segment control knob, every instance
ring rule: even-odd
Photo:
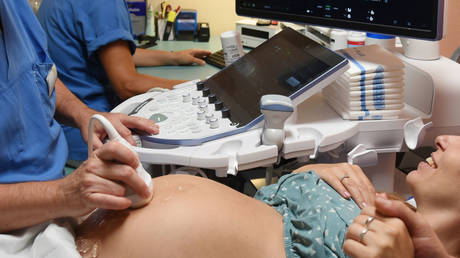
[[[208,87],[204,87],[201,91],[202,91],[202,96],[205,97],[209,96],[211,93],[210,89]]]
[[[216,102],[217,100],[217,96],[214,94],[210,94],[208,97],[208,102],[211,104]]]
[[[197,89],[198,90],[202,90],[204,87],[204,81],[200,81],[196,83]]]
[[[230,109],[226,107],[223,107],[221,111],[220,111],[222,114],[222,118],[230,118],[231,116]]]
[[[217,111],[221,110],[224,106],[222,101],[218,100],[214,103],[215,109]]]

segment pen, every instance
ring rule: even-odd
[[[169,14],[172,10],[172,8],[170,4],[167,4],[165,10],[165,15],[164,17],[166,20],[169,16]]]
[[[162,1],[160,5],[161,9],[162,14],[161,12],[161,18],[166,18],[166,11],[167,5],[168,5],[166,1],[163,1],[163,3]]]

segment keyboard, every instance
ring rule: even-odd
[[[219,68],[222,69],[225,67],[225,61],[224,57],[223,50],[218,50],[220,51],[217,51],[208,56],[204,59],[206,63],[207,63],[214,66]]]

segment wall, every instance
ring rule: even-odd
[[[441,53],[443,56],[450,57],[456,48],[460,46],[460,0],[450,0],[448,8],[448,24],[447,33],[445,37],[441,42]]]
[[[205,21],[210,23],[211,33],[213,35],[219,35],[223,32],[229,30],[234,30],[236,21],[244,18],[245,17],[240,17],[235,14],[235,0],[173,0],[168,1],[175,9],[180,2],[181,8],[192,8],[198,10],[198,21]],[[455,49],[460,45],[460,0],[450,0],[448,10],[448,28],[446,36],[441,42],[441,54],[447,57],[450,57]],[[158,11],[161,1],[162,0],[152,0],[152,2]]]
[[[174,9],[180,4],[181,8],[197,9],[198,13],[198,22],[209,22],[212,35],[220,35],[222,32],[230,30],[235,30],[235,22],[244,18],[236,15],[235,10],[235,0],[171,0],[167,1],[172,7]],[[152,0],[156,11],[158,11],[160,7],[159,6],[162,1],[160,0]]]

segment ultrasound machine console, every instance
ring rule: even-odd
[[[176,86],[174,90],[161,93],[147,93],[125,102],[123,106],[130,106],[132,110],[124,110],[124,113],[153,120],[160,126],[160,133],[156,135],[142,136],[142,140],[160,144],[191,146],[241,133],[261,126],[263,119],[259,106],[259,100],[265,95],[273,94],[290,97],[295,103],[299,103],[328,85],[334,78],[344,72],[348,66],[348,61],[343,57],[332,51],[323,47],[296,31],[288,28],[205,81],[192,81]]]
[[[347,60],[295,31],[287,28],[231,65],[203,81],[197,80],[178,85],[172,91],[146,93],[131,98],[116,107],[113,111],[149,118],[157,122],[160,127],[159,135],[140,136],[136,149],[142,162],[154,164],[169,164],[214,170],[218,177],[257,167],[267,167],[267,183],[275,166],[281,158],[305,162],[323,153],[340,161],[344,152],[346,161],[361,165],[368,176],[378,189],[391,192],[394,186],[396,153],[432,144],[434,137],[440,134],[460,134],[460,117],[453,111],[459,109],[457,100],[460,96],[460,82],[459,64],[443,56],[429,61],[414,59],[413,55],[405,55],[399,47],[391,51],[404,62],[404,110],[398,119],[360,121],[343,119],[324,100],[320,90],[335,81],[348,67]],[[445,32],[445,11],[447,0],[418,1],[414,0],[400,1],[391,0],[373,1],[363,0],[349,1],[329,0],[307,1],[263,0],[236,0],[236,10],[238,15],[386,34],[431,42],[439,40]],[[262,97],[271,94],[289,97],[293,102],[293,112],[285,122],[282,144],[264,144],[263,118],[259,102]]]

